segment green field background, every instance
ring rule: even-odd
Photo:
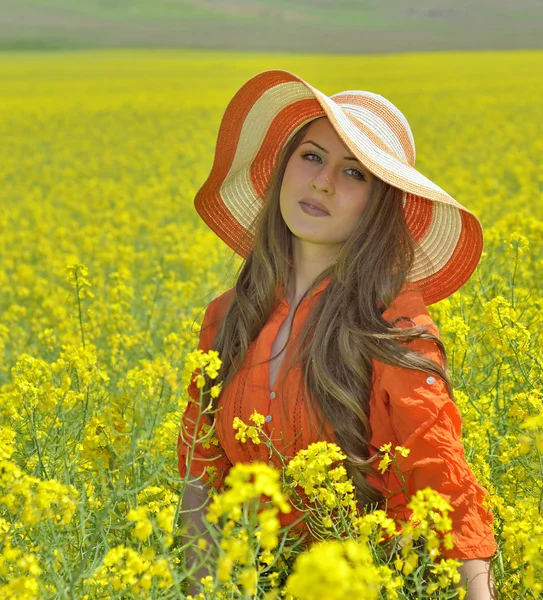
[[[54,49],[106,47],[157,48],[162,47],[331,53],[388,53],[416,51],[541,48],[543,36],[543,5],[535,0],[522,0],[512,3],[507,0],[441,0],[431,3],[424,0],[378,2],[369,0],[230,0],[0,0],[0,49]]]

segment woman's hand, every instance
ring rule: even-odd
[[[465,585],[467,578],[468,588],[467,600],[495,600],[497,596],[495,585],[493,578],[489,559],[472,559],[465,560],[458,570],[461,576],[461,582],[457,585]]]

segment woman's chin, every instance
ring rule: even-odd
[[[310,232],[298,230],[296,233],[291,231],[294,239],[299,243],[304,243],[324,246],[325,245],[335,245],[337,241],[327,236],[319,235],[314,232]]]

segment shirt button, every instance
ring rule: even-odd
[[[276,393],[275,392],[271,392],[269,397],[271,398],[269,399],[274,399],[276,397]]]
[[[265,420],[268,424],[272,419],[272,416],[271,415],[267,415],[265,418]]]
[[[431,385],[435,383],[435,378],[433,377],[428,377],[426,380],[427,383]]]

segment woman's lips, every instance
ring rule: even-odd
[[[323,216],[330,216],[328,213],[320,209],[309,204],[304,202],[299,202],[300,206],[303,211],[307,214],[314,216],[322,217]]]

